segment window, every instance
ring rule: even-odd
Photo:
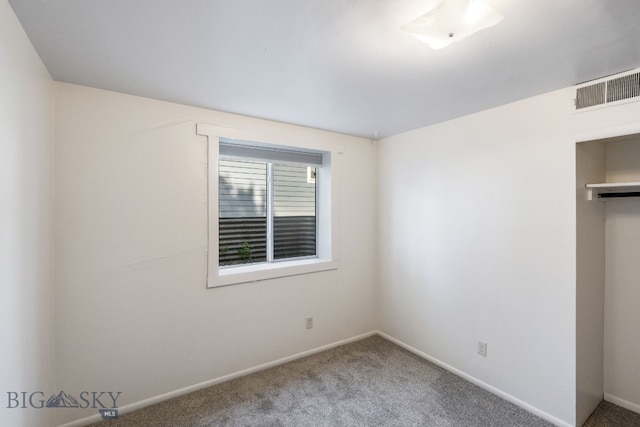
[[[322,154],[295,152],[236,145],[225,142],[220,144],[218,193],[219,197],[219,266],[259,263],[316,256],[316,236],[317,232],[316,213],[316,189],[315,168],[322,165]],[[266,156],[270,160],[255,160]],[[314,163],[310,167],[305,163]],[[308,176],[315,176],[312,181]]]
[[[208,211],[208,287],[216,287],[337,269],[336,251],[332,244],[335,240],[335,181],[333,177],[339,147],[327,142],[312,134],[310,141],[296,142],[284,133],[284,143],[252,142],[253,132],[246,130],[237,130],[198,123],[196,133],[208,137],[208,168],[209,172]],[[220,133],[230,135],[224,137]]]

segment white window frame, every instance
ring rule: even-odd
[[[342,153],[341,147],[316,140],[299,141],[299,137],[292,135],[259,135],[255,132],[237,129],[223,128],[209,124],[197,123],[196,134],[208,137],[208,223],[207,288],[213,288],[237,284],[262,281],[283,277],[314,273],[338,269],[338,263],[336,238],[337,220],[337,182],[339,158]],[[319,184],[317,188],[317,256],[312,258],[292,259],[269,263],[263,263],[219,267],[219,219],[218,178],[219,144],[221,139],[250,142],[256,145],[279,148],[284,147],[294,150],[323,152],[323,165],[317,169],[317,173]]]

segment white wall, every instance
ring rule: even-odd
[[[604,141],[593,141],[576,144],[576,205],[577,237],[576,252],[577,256],[576,307],[576,425],[582,425],[602,400],[604,393],[604,305],[605,283],[605,204],[598,200],[588,201],[586,183],[601,183],[606,181],[605,154]]]
[[[637,103],[572,115],[569,88],[386,139],[376,149],[368,140],[63,84],[55,84],[56,240],[55,296],[52,281],[52,164],[50,79],[8,5],[0,1],[0,198],[0,321],[3,325],[0,373],[4,390],[82,391],[104,389],[122,391],[119,407],[364,333],[376,328],[376,306],[383,332],[480,381],[550,419],[571,424],[579,418],[581,373],[576,281],[575,142],[639,132]],[[194,133],[196,121],[342,144],[345,148],[339,198],[340,270],[217,289],[205,289],[206,243],[206,141]],[[0,424],[23,426],[51,425],[53,412],[61,422],[93,415],[96,411],[8,410],[0,404]],[[608,236],[637,232],[637,223],[628,220],[638,207],[627,201],[607,230]],[[638,403],[635,392],[618,387],[612,375],[604,390]],[[614,333],[625,339],[638,319],[626,318]],[[476,355],[477,340],[489,342],[487,359]],[[635,346],[623,362],[637,373]],[[638,252],[635,242],[622,238],[620,249]],[[314,330],[304,329],[304,317],[314,315]],[[634,266],[626,263],[627,278],[638,276]],[[378,294],[375,285],[379,271],[381,281]]]
[[[575,143],[637,129],[640,104],[636,103],[573,114],[573,90],[565,89],[385,139],[379,145],[380,276],[381,331],[489,386],[556,423],[573,425],[576,421],[576,203]],[[476,355],[477,340],[488,341],[488,357]]]
[[[120,407],[375,330],[376,272],[376,148],[369,140],[64,84],[56,84],[56,197],[57,303],[56,342],[59,386],[67,392],[93,389],[122,391]],[[251,129],[269,136],[343,145],[339,174],[338,213],[340,268],[334,271],[206,290],[207,206],[207,139],[195,134],[196,121],[236,129]],[[94,410],[61,413],[60,422],[96,414]],[[314,316],[314,329],[305,330],[305,316]]]
[[[638,261],[640,257],[640,198],[610,200],[606,202],[606,253],[605,324],[605,391],[608,400],[640,412],[640,336],[638,332],[640,323],[640,265]],[[640,181],[640,136],[623,142],[613,142],[606,145],[607,182]]]
[[[7,392],[31,392],[40,390],[46,393],[54,392],[53,328],[52,225],[52,116],[51,79],[30,43],[7,1],[0,1],[0,323],[0,426],[50,426],[52,422],[52,411],[44,409],[8,409]]]

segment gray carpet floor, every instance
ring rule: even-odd
[[[640,414],[631,411],[608,402],[603,400],[583,426],[584,427],[640,427]]]
[[[281,426],[285,427],[360,426],[432,426],[437,427],[484,426],[551,426],[551,424],[415,355],[378,336],[369,338],[185,395],[94,425],[103,427],[112,426]],[[593,427],[601,424],[589,424]]]

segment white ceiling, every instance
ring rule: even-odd
[[[486,0],[505,17],[499,25],[436,52],[401,30],[401,26],[430,9],[438,0],[8,0],[54,80],[367,137],[380,138],[640,66],[640,0]]]

